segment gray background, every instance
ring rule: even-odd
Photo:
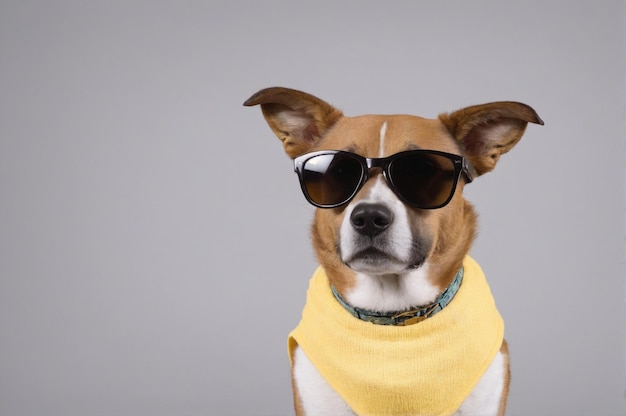
[[[508,415],[625,415],[624,235],[624,3],[619,1],[497,1],[296,2],[35,1],[0,1],[0,416],[43,415],[287,415],[292,412],[285,336],[298,321],[308,279],[315,265],[307,234],[312,210],[301,195],[289,160],[257,110],[240,106],[257,89],[278,84],[306,90],[342,108],[349,116],[364,113],[410,113],[428,116],[491,100],[518,100],[532,105],[546,121],[545,127],[530,126],[522,142],[491,173],[467,187],[467,196],[480,211],[481,231],[472,253],[485,270],[507,325],[514,375]]]

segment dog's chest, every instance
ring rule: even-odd
[[[503,339],[503,325],[485,281],[478,266],[469,258],[466,262],[466,278],[453,302],[440,313],[418,324],[405,327],[376,325],[356,319],[340,306],[330,291],[328,281],[321,268],[311,280],[301,322],[290,336],[290,351],[292,362],[297,363],[296,351],[301,350],[324,381],[358,414],[384,414],[388,416],[411,414],[442,415],[454,413],[483,375],[498,352]],[[302,380],[315,379],[315,374],[294,367],[295,373],[300,373]]]

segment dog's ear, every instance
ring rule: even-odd
[[[320,99],[304,92],[280,87],[273,87],[261,90],[244,102],[245,106],[261,105],[262,112],[271,129],[283,143],[285,151],[290,157],[294,158],[310,150],[312,146],[316,143],[333,124],[342,117],[342,112]]]
[[[495,102],[472,106],[447,114],[441,114],[439,118],[457,141],[461,143],[466,155],[478,174],[478,176],[493,170],[500,156],[512,149],[521,138],[524,132],[528,122],[544,125],[543,121],[530,106],[516,102]]]

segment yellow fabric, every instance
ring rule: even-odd
[[[320,266],[311,279],[301,321],[289,336],[288,345],[292,365],[294,348],[299,345],[323,377],[359,416],[440,416],[453,414],[468,395],[484,373],[500,348],[503,339],[504,325],[480,266],[468,256],[464,260],[464,277],[459,290],[450,304],[434,316],[414,325],[406,326],[377,325],[359,320],[346,311],[334,298],[324,271]]]

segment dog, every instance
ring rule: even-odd
[[[507,101],[475,105],[430,119],[409,115],[366,115],[349,117],[325,101],[302,91],[279,87],[262,89],[245,101],[244,106],[260,105],[263,116],[293,162],[305,198],[316,207],[311,230],[312,242],[320,265],[311,279],[301,321],[288,338],[295,414],[300,415],[358,415],[365,416],[504,415],[510,383],[509,352],[504,336],[504,326],[479,265],[468,255],[477,230],[477,216],[471,204],[461,196],[464,186],[477,177],[493,170],[501,155],[512,149],[520,140],[528,123],[544,124],[534,109],[523,103]]]

